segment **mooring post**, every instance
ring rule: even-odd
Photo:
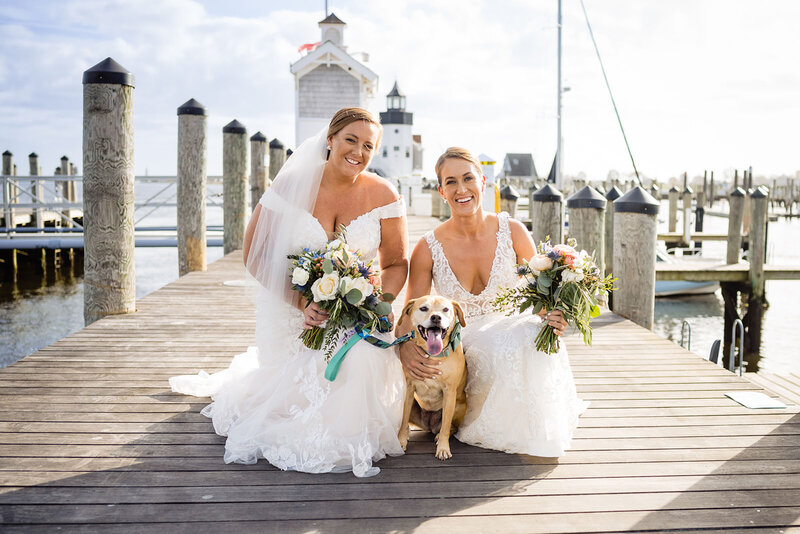
[[[682,208],[683,238],[684,246],[691,247],[691,218],[692,202],[693,190],[687,185],[685,185],[682,195]]]
[[[558,244],[563,242],[564,234],[564,208],[563,195],[552,184],[548,183],[532,195],[532,200],[535,205],[533,212],[534,217],[531,222],[531,230],[534,242],[538,247],[538,243],[549,239],[552,244]]]
[[[513,218],[515,218],[517,203],[519,198],[519,194],[515,188],[511,185],[507,185],[500,188],[501,210],[507,212]]]
[[[269,176],[268,176],[270,184],[272,183],[285,161],[284,144],[276,138],[275,138],[269,142]]]
[[[710,182],[709,189],[710,189],[708,198],[707,199],[709,207],[713,207],[715,200],[715,194],[714,173],[713,169],[710,173]]]
[[[744,320],[746,331],[744,353],[744,360],[748,362],[757,362],[760,356],[761,336],[763,313],[766,302],[765,291],[764,265],[766,257],[766,238],[769,194],[766,188],[759,187],[753,189],[750,195],[751,205],[748,258],[750,267],[749,274],[750,291],[747,310]]]
[[[528,218],[532,227],[534,216],[534,206],[533,195],[538,189],[537,185],[534,182],[528,192]]]
[[[250,137],[250,143],[251,165],[250,180],[251,212],[255,209],[269,184],[267,184],[267,170],[265,164],[265,159],[267,151],[267,137],[259,131]]]
[[[7,176],[13,176],[13,153],[8,150],[5,150],[2,155],[2,175]]]
[[[15,166],[13,162],[13,153],[7,150],[2,153],[2,175],[4,176],[3,183],[3,196],[5,224],[6,228],[10,229],[14,227],[15,211],[11,208],[11,204],[15,203],[16,189],[9,177],[14,177],[14,170]]]
[[[729,195],[729,206],[728,229],[726,260],[726,264],[735,264],[739,262],[740,255],[740,250],[742,246],[742,226],[744,203],[745,193],[742,188],[736,187]]]
[[[614,202],[614,232],[613,273],[618,279],[618,289],[614,292],[613,311],[648,329],[652,329],[654,318],[656,249],[657,235],[657,216],[660,204],[641,187],[635,187]]]
[[[607,200],[588,184],[566,200],[569,211],[570,220],[568,236],[576,240],[578,250],[582,249],[593,254],[597,265],[603,270],[605,263],[605,216]]]
[[[677,226],[677,214],[678,198],[680,194],[680,190],[674,185],[668,192],[668,201],[669,205],[668,210],[668,231],[671,233],[676,232]]]
[[[224,229],[223,242],[224,254],[241,249],[243,240],[247,215],[247,187],[248,183],[247,168],[247,145],[246,128],[238,120],[233,120],[223,128],[223,212]]]
[[[452,216],[451,208],[447,201],[439,195],[438,197],[439,203],[439,220],[444,221],[448,220]]]
[[[435,188],[430,189],[431,199],[431,217],[439,218],[441,211],[442,200],[438,188],[434,187]]]
[[[615,201],[622,196],[621,190],[614,185],[605,195],[607,202],[605,213],[605,225],[604,252],[605,264],[603,267],[605,275],[611,274],[613,268],[613,255],[614,233],[614,210],[613,206]],[[613,291],[609,296],[609,303],[613,298]]]
[[[134,173],[133,75],[109,57],[83,73],[83,140],[84,272],[84,318],[87,325],[107,315],[134,312],[135,307]]]
[[[750,195],[752,192],[752,176],[748,177],[748,170],[743,170],[743,183],[745,192],[743,214],[742,224],[743,230],[749,233],[750,223],[751,215],[750,217],[751,208]],[[748,241],[748,248],[749,246],[749,239]]]
[[[41,204],[42,200],[41,195],[41,183],[39,179],[33,177],[38,177],[40,173],[39,171],[40,167],[37,154],[33,152],[28,155],[29,163],[29,174],[32,178],[30,183],[31,199],[31,203],[36,204]],[[32,211],[34,226],[39,229],[43,226],[42,221],[42,217],[43,213],[41,207],[34,207]]]
[[[659,186],[654,180],[650,187],[650,193],[652,197],[660,203],[661,199],[660,187]]]
[[[697,192],[695,212],[695,232],[699,234],[703,232],[704,227],[705,201],[705,190]],[[703,240],[698,240],[695,244],[695,249],[702,249],[703,245]]]
[[[205,212],[206,206],[207,171],[206,166],[207,144],[207,115],[205,107],[193,98],[177,108],[178,124],[177,187],[177,233],[179,277],[193,271],[205,271],[207,267],[206,222]]]

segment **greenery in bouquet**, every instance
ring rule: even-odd
[[[592,333],[589,321],[600,314],[597,298],[614,289],[613,283],[616,279],[609,275],[604,277],[593,256],[584,250],[576,250],[576,241],[570,238],[566,244],[551,245],[549,240],[539,243],[537,254],[517,267],[518,273],[523,279],[521,284],[513,288],[503,288],[493,303],[496,310],[506,311],[509,315],[523,312],[529,309],[538,314],[541,310],[560,310],[565,320],[581,333],[585,343],[591,345]],[[547,324],[541,328],[535,340],[537,350],[552,354],[558,351],[559,341],[554,328]]]
[[[343,232],[322,250],[312,250],[305,247],[300,254],[289,255],[290,273],[292,288],[300,293],[308,305],[314,301],[330,315],[324,325],[305,330],[300,336],[305,346],[317,350],[324,350],[328,361],[343,332],[353,329],[368,333],[375,331],[388,332],[392,326],[387,318],[392,312],[390,303],[394,298],[392,294],[382,292],[379,271],[373,268],[372,261],[362,262],[359,252],[350,250],[347,245],[346,237]]]

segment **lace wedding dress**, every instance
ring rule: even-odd
[[[227,437],[223,461],[250,464],[262,457],[280,469],[316,473],[351,470],[360,477],[376,475],[380,470],[371,463],[390,455],[402,455],[403,451],[397,438],[405,393],[405,381],[401,365],[393,350],[381,349],[365,342],[358,342],[348,353],[335,380],[331,382],[324,378],[326,363],[323,352],[307,349],[298,338],[303,320],[302,312],[281,301],[273,300],[268,306],[282,306],[279,324],[261,325],[257,333],[258,347],[270,347],[271,354],[262,354],[254,347],[235,357],[229,369],[213,375],[171,377],[170,383],[174,391],[199,396],[211,396],[214,401],[201,412],[211,418],[216,432]],[[375,258],[380,244],[381,219],[406,215],[402,198],[393,203],[377,208],[354,219],[346,228],[348,243],[352,249],[359,250],[365,260]],[[291,247],[298,252],[304,247],[321,250],[328,243],[326,231],[310,213],[302,212],[292,230]],[[280,197],[265,195],[261,202],[280,202]],[[267,204],[266,208],[281,209]]]
[[[436,293],[461,303],[468,325],[461,331],[468,371],[466,416],[456,436],[462,442],[486,448],[545,457],[560,457],[568,447],[579,416],[589,405],[578,398],[566,350],[563,343],[558,353],[551,355],[536,351],[533,342],[542,325],[541,318],[530,313],[509,316],[493,311],[492,302],[501,287],[512,287],[520,283],[515,267],[516,261],[506,212],[498,215],[497,245],[489,279],[486,287],[478,296],[462,288],[451,268],[442,246],[432,231],[425,235],[433,260],[433,282]]]

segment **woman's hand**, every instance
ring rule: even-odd
[[[319,326],[327,320],[329,316],[328,312],[322,309],[318,303],[313,302],[303,309],[304,316],[303,325],[303,330],[308,330],[315,326]]]
[[[436,368],[441,364],[431,359],[416,343],[408,341],[399,345],[397,349],[397,353],[400,360],[406,373],[418,380],[424,380],[430,378],[434,378],[442,373]]]
[[[565,320],[561,311],[559,310],[555,310],[548,312],[546,310],[542,309],[539,314],[543,321],[550,325],[553,328],[556,335],[560,336],[564,334],[568,325],[567,321]]]

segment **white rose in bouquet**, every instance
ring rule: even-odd
[[[374,290],[373,286],[369,282],[369,281],[362,277],[350,278],[352,277],[343,277],[342,279],[344,283],[343,289],[341,293],[345,297],[352,289],[356,289],[361,292],[361,300],[352,304],[361,305],[368,296],[371,295]]]
[[[304,286],[308,282],[309,276],[309,272],[299,266],[293,269],[291,283],[298,286]]]
[[[541,272],[549,269],[553,267],[553,260],[547,256],[542,254],[535,254],[528,262],[529,267],[534,271]]]
[[[332,300],[336,297],[339,284],[339,274],[334,272],[325,275],[313,283],[311,289],[315,301],[319,302],[328,300]]]

